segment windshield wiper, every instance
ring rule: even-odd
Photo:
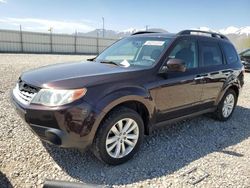
[[[87,61],[95,61],[96,57],[92,58],[88,58]]]
[[[118,66],[119,66],[121,65],[117,63],[112,61],[107,61],[103,60],[105,61],[100,61],[100,63],[108,64],[112,64]]]

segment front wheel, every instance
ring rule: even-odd
[[[132,158],[138,149],[143,139],[144,133],[144,125],[142,119],[139,114],[135,111],[129,108],[121,107],[111,112],[101,125],[98,131],[94,141],[93,148],[94,154],[102,161],[109,164],[114,165],[120,164],[125,162],[131,158]]]
[[[234,90],[230,89],[225,93],[225,94],[222,99],[218,106],[218,107],[215,113],[215,117],[219,120],[221,121],[225,121],[229,119],[231,116],[235,108],[237,101],[237,96]]]

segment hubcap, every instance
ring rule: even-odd
[[[228,94],[224,101],[224,102],[222,110],[223,115],[225,118],[229,117],[233,110],[234,106],[234,99],[235,101],[233,94],[229,93],[231,94]]]
[[[138,140],[139,136],[139,129],[137,124],[133,119],[129,118],[125,118],[120,120],[112,126],[112,127],[108,133],[106,139],[106,150],[109,155],[114,158],[121,158],[129,154],[134,148]]]

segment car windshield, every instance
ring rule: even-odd
[[[106,63],[110,63],[125,67],[136,66],[152,66],[159,58],[164,49],[166,48],[171,40],[171,38],[155,37],[143,37],[139,36],[141,37],[131,37],[125,38],[117,42],[105,50],[95,59],[97,62]]]

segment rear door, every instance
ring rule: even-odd
[[[199,41],[199,54],[200,60],[199,65],[201,72],[197,79],[199,78],[203,81],[204,85],[203,86],[203,93],[201,99],[202,103],[207,107],[212,107],[218,96],[219,95],[224,83],[226,79],[226,74],[230,74],[230,70],[226,70],[226,66],[224,58],[219,43],[215,40],[211,40],[207,41],[206,40],[202,41]]]

